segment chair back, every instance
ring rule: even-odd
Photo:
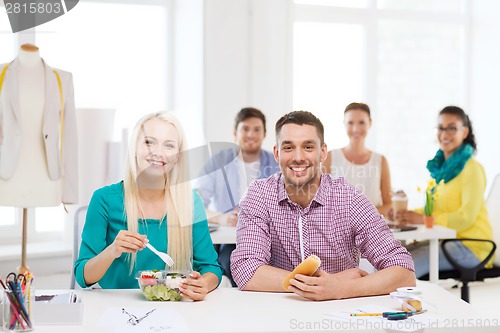
[[[73,264],[78,257],[79,253],[79,249],[81,244],[81,236],[83,229],[85,223],[88,206],[82,206],[76,210],[74,219],[73,244]],[[77,286],[74,273],[74,269],[72,266],[71,272],[70,289],[75,289]]]
[[[494,261],[495,266],[500,267],[500,254],[498,249],[500,246],[500,173],[495,178],[486,200],[486,204],[490,221],[493,231],[493,241],[497,244],[497,248],[496,255]]]

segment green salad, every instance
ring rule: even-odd
[[[155,285],[147,285],[143,287],[143,292],[148,301],[180,301],[182,297],[181,296],[178,288],[172,289],[166,286],[161,284]]]
[[[179,288],[180,284],[187,278],[187,274],[177,272],[152,270],[150,271],[139,271],[136,277],[138,280],[139,286],[147,300],[152,301],[180,301],[182,298]]]

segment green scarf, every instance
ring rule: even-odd
[[[466,163],[474,154],[474,150],[471,145],[467,144],[462,144],[448,159],[444,160],[444,154],[441,149],[438,150],[434,158],[427,162],[427,168],[431,175],[431,177],[435,179],[436,183],[440,183],[442,179],[446,183],[455,178],[463,169]]]

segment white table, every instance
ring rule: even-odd
[[[212,240],[213,244],[236,244],[236,227],[234,226],[226,226],[220,225],[216,230],[210,233]]]
[[[397,240],[403,240],[412,239],[421,241],[424,240],[429,240],[429,246],[430,250],[429,255],[429,281],[433,283],[437,283],[439,279],[439,239],[454,238],[456,237],[456,232],[452,229],[437,225],[430,229],[425,228],[423,225],[419,225],[416,230],[411,231],[397,232],[392,233]],[[226,226],[221,226],[216,230],[211,233],[212,240],[214,244],[236,244],[236,227]]]
[[[319,302],[308,301],[294,294],[286,293],[242,292],[235,288],[220,288],[210,293],[203,302],[147,302],[139,290],[79,290],[83,303],[83,325],[35,325],[35,333],[82,332],[170,332],[174,331],[191,332],[291,332],[302,331],[313,332],[330,330],[354,332],[388,332],[388,324],[394,329],[399,322],[391,322],[378,318],[379,325],[370,324],[370,320],[365,317],[347,317],[348,323],[342,323],[332,319],[331,314],[343,312],[348,313],[369,306],[383,307],[388,310],[400,311],[400,305],[388,295]],[[472,306],[438,286],[427,282],[419,282],[418,287],[422,288],[423,307],[428,311],[417,318],[425,323],[424,327],[401,323],[398,325],[420,328],[417,332],[469,333],[476,332],[500,332],[500,316],[492,310],[491,314],[480,313]],[[136,326],[127,325],[127,315],[122,313],[123,308],[139,317],[156,308],[156,317],[151,316]],[[171,328],[161,330],[160,326]]]
[[[437,283],[439,279],[439,239],[454,238],[456,237],[456,231],[452,229],[437,225],[430,229],[426,228],[422,225],[419,225],[417,230],[400,232],[393,232],[395,239],[402,240],[414,239],[420,241],[429,240],[429,281],[432,283]]]

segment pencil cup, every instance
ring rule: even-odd
[[[34,329],[31,319],[31,295],[34,295],[30,287],[30,292],[25,294],[26,296],[10,290],[3,290],[2,303],[3,306],[2,317],[3,322],[2,326],[3,330],[8,331],[24,332],[31,331]]]

